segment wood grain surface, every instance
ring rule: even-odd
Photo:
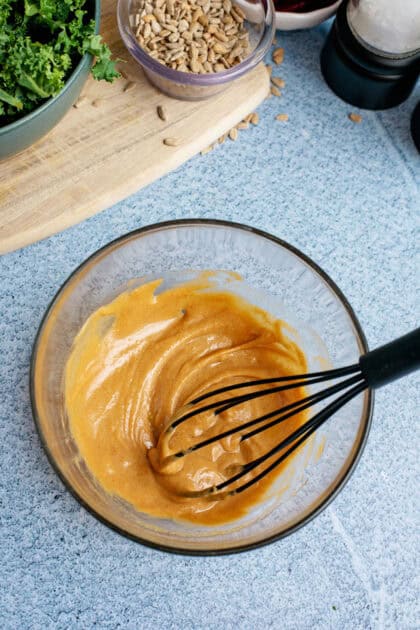
[[[268,75],[262,64],[246,76],[238,80],[222,93],[206,101],[194,102],[179,101],[165,96],[148,83],[137,63],[129,55],[119,37],[115,16],[115,0],[104,0],[103,5],[101,30],[116,56],[127,61],[123,66],[125,76],[111,85],[89,79],[83,91],[79,107],[72,109],[50,134],[35,145],[19,155],[0,163],[0,254],[17,249],[62,230],[110,206],[175,168],[206,147],[237,123],[263,100],[269,89]],[[176,136],[181,142],[177,147],[164,146],[163,139]],[[163,105],[169,117],[166,122],[159,119],[156,110],[158,105]]]

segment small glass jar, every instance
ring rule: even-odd
[[[202,74],[181,71],[168,67],[151,56],[140,46],[135,36],[134,21],[136,6],[135,0],[118,0],[117,17],[120,34],[125,46],[133,57],[143,69],[150,82],[163,92],[174,98],[193,101],[206,99],[219,93],[229,86],[232,82],[254,69],[264,58],[271,46],[275,30],[274,17],[275,10],[272,0],[256,0],[252,2],[245,0],[236,0],[246,17],[246,27],[248,31],[250,44],[250,50],[248,55],[243,61],[232,67],[223,71]]]

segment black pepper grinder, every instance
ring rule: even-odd
[[[404,101],[412,91],[420,72],[420,0],[405,0],[401,3],[394,0],[344,0],[339,9],[335,20],[321,53],[321,69],[326,82],[337,95],[350,104],[366,109],[377,110],[393,107]]]
[[[419,101],[413,113],[411,120],[411,132],[413,140],[420,154],[420,101]]]

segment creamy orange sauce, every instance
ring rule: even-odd
[[[260,500],[282,468],[276,470],[243,493],[217,500],[208,497],[186,498],[185,493],[202,489],[223,481],[244,464],[267,452],[305,420],[304,413],[241,443],[237,434],[177,460],[175,466],[164,466],[164,456],[290,403],[304,395],[302,388],[266,396],[237,406],[217,416],[211,412],[185,422],[167,439],[162,437],[164,430],[178,411],[193,398],[215,388],[244,381],[306,372],[306,361],[303,353],[285,333],[286,325],[259,308],[228,292],[212,287],[210,274],[202,274],[199,279],[162,291],[160,279],[124,293],[92,314],[76,337],[66,368],[65,379],[65,403],[71,430],[80,452],[94,476],[104,488],[131,503],[140,511],[158,517],[190,521],[208,525],[236,520]]]

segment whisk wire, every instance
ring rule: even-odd
[[[269,466],[262,471],[246,483],[231,491],[231,494],[236,494],[245,490],[259,481],[277,467],[293,452],[308,439],[310,435],[326,422],[330,417],[333,414],[346,404],[355,396],[362,392],[367,386],[366,381],[361,381],[347,392],[332,402],[279,444],[264,455],[256,459],[244,466],[240,472],[221,483],[207,489],[208,494],[221,491],[247,474],[262,464],[268,459],[291,444],[293,445]],[[207,491],[198,491],[203,494]]]
[[[268,452],[240,467],[239,471],[224,481],[201,490],[184,493],[184,496],[194,497],[205,496],[217,499],[242,492],[255,484],[277,467],[299,447],[336,412],[367,388],[376,389],[408,374],[420,368],[420,327],[391,342],[361,356],[358,363],[347,367],[304,375],[296,375],[245,382],[220,388],[197,397],[189,405],[194,406],[216,395],[258,385],[282,384],[270,388],[235,396],[229,401],[215,401],[193,409],[177,418],[166,428],[166,432],[192,417],[212,409],[216,415],[238,404],[266,395],[348,376],[348,378],[302,399],[201,442],[168,458],[182,457],[193,451],[243,430],[258,427],[240,436],[242,441],[256,435],[321,401],[341,392],[336,398]],[[232,485],[279,453],[279,457],[250,479],[231,489]],[[257,427],[264,421],[274,418],[270,423]]]
[[[313,378],[321,377],[325,380],[330,380],[341,376],[345,376],[355,372],[360,371],[360,364],[354,364],[350,366],[332,369],[321,372],[315,372],[311,373],[278,377],[273,377],[265,379],[261,379],[239,383],[212,390],[192,400],[190,404],[197,404],[208,398],[212,397],[216,395],[260,384],[261,385],[274,383],[287,382],[298,380],[309,380]]]
[[[175,428],[187,420],[203,412],[215,409],[215,414],[218,415],[231,408],[239,404],[264,396],[296,388],[327,381],[360,371],[360,366],[357,364],[344,368],[340,368],[324,372],[320,372],[307,374],[250,381],[218,389],[198,397],[190,402],[188,406],[193,406],[206,399],[225,392],[246,387],[268,384],[275,382],[290,383],[283,385],[233,397],[226,404],[216,401],[189,411],[174,420],[166,429],[167,432]]]
[[[363,375],[359,374],[319,392],[317,392],[297,401],[252,420],[195,444],[187,449],[174,453],[173,457],[179,458],[219,441],[222,439],[243,431],[259,424],[277,415],[275,420],[243,435],[241,441],[245,440],[280,423],[301,412],[315,404],[361,381]]]
[[[286,420],[300,412],[310,407],[315,403],[320,402],[341,391],[346,389],[352,385],[362,382],[363,378],[360,374],[353,377],[319,392],[318,392],[299,401],[301,404],[292,403],[289,407],[292,407],[292,411],[283,415],[288,408],[287,406],[282,409],[282,415],[277,419],[242,436],[242,441],[250,438]]]

